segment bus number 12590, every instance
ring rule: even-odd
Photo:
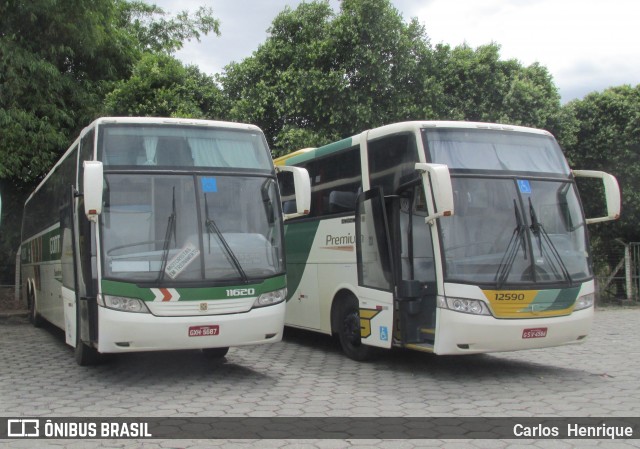
[[[521,301],[525,299],[525,295],[522,293],[495,293],[495,300],[500,301]]]

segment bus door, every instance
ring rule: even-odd
[[[428,351],[432,350],[435,341],[437,290],[432,234],[432,226],[426,223],[427,208],[422,185],[418,182],[414,182],[399,193],[398,197],[394,199],[390,215],[393,255],[397,267],[396,276],[398,280],[395,300],[398,317],[396,337],[404,346],[409,345],[413,348]]]
[[[71,188],[70,200],[61,220],[63,247],[62,263],[63,267],[63,285],[67,288],[63,289],[64,303],[66,342],[75,347],[78,341],[88,342],[95,340],[96,322],[96,307],[95,300],[89,302],[88,298],[93,286],[92,279],[91,257],[94,236],[94,230],[82,210],[83,206],[82,197],[75,198],[75,189]]]
[[[74,235],[77,231],[75,223],[75,205],[76,201],[74,185],[69,185],[66,193],[63,206],[60,211],[61,258],[62,290],[63,307],[66,339],[66,343],[75,347],[76,331],[76,302],[77,282],[76,268],[77,264],[76,255],[76,244],[77,240]]]
[[[436,271],[433,243],[434,226],[428,222],[434,217],[452,213],[453,207],[446,201],[450,194],[444,189],[436,195],[439,213],[429,214],[423,182],[418,180],[407,184],[394,195],[385,198],[380,187],[368,191],[358,197],[356,213],[356,242],[358,269],[358,296],[360,300],[360,315],[362,334],[362,342],[373,346],[390,347],[393,339],[410,348],[431,352],[435,344],[437,292]],[[441,179],[448,177],[448,170],[434,177]],[[435,183],[432,179],[430,187]]]
[[[430,351],[435,343],[437,289],[432,234],[432,227],[424,222],[428,212],[421,183],[414,183],[398,195],[384,199],[380,187],[359,195],[356,213],[356,238],[358,273],[358,295],[360,302],[361,342],[374,346],[391,347],[393,337],[398,341],[415,349]]]
[[[377,187],[359,195],[356,207],[356,236],[359,312],[361,332],[361,342],[368,345],[386,348],[390,348],[392,343],[394,312],[393,292],[395,282],[388,222],[382,190]]]

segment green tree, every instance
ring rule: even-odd
[[[500,47],[496,42],[473,49],[466,44],[454,48],[441,44],[435,47],[433,71],[438,80],[439,93],[436,111],[438,118],[447,119],[507,123],[556,130],[560,111],[560,97],[551,77],[546,68],[536,63],[524,68],[516,59],[500,60]]]
[[[386,0],[343,0],[339,14],[334,14],[327,1],[304,3],[294,10],[287,8],[274,19],[268,39],[252,56],[239,63],[231,64],[221,78],[222,87],[232,104],[231,114],[234,119],[256,123],[263,128],[277,152],[292,150],[291,144],[301,145],[301,137],[308,139],[303,146],[318,145],[380,124],[411,118],[416,107],[416,97],[422,94],[424,81],[419,75],[419,69],[429,57],[428,44],[424,30],[416,21],[405,23],[397,10]]]
[[[386,0],[344,0],[342,4],[340,13],[333,22],[333,41],[335,57],[345,80],[343,95],[335,105],[332,121],[339,124],[339,134],[345,135],[391,122],[422,118],[423,105],[431,100],[432,80],[428,70],[432,66],[430,46],[424,27],[415,20],[405,22],[401,14]]]
[[[337,101],[344,84],[342,74],[337,70],[330,46],[332,11],[327,1],[300,4],[294,11],[287,7],[273,20],[269,37],[252,56],[239,63],[233,63],[225,68],[225,72],[220,78],[224,93],[229,99],[231,106],[230,115],[234,120],[258,124],[265,132],[272,145],[284,149],[284,145],[299,140],[299,136],[303,135],[311,140],[306,145],[319,145],[332,139],[336,134],[331,132],[325,135],[326,125],[330,125],[332,104]],[[302,135],[298,129],[306,129]]]
[[[134,68],[130,78],[116,83],[114,90],[107,95],[105,101],[105,115],[144,116],[164,116],[223,119],[225,111],[222,94],[212,77],[205,75],[194,66],[185,67],[176,59],[169,55],[157,54],[146,54]]]
[[[0,187],[4,205],[0,250],[1,258],[11,264],[20,238],[21,207],[26,196],[50,168],[79,132],[102,111],[104,97],[120,80],[129,78],[135,63],[148,53],[173,53],[185,41],[211,32],[218,33],[218,23],[208,8],[201,8],[194,13],[181,13],[174,17],[156,6],[137,1],[115,0],[5,0],[0,2]]]
[[[183,13],[171,18],[160,8],[140,2],[128,2],[124,0],[34,0],[27,2],[19,0],[6,0],[0,4],[0,127],[2,134],[0,141],[0,178],[14,178],[19,182],[28,183],[42,176],[67,146],[80,128],[87,124],[100,112],[102,99],[113,83],[130,75],[133,64],[146,52],[172,52],[179,48],[184,40],[212,32],[218,32],[218,23],[211,15],[210,9],[202,8],[193,15]]]
[[[383,124],[406,120],[446,119],[495,121],[549,128],[553,131],[559,126],[560,97],[548,71],[537,63],[525,68],[516,60],[500,61],[499,46],[492,44],[473,49],[463,45],[453,49],[445,45],[431,46],[425,30],[415,19],[407,22],[388,0],[342,0],[339,13],[334,14],[326,0],[304,3],[294,10],[287,8],[274,19],[267,40],[251,57],[227,67],[220,79],[231,106],[231,116],[236,120],[252,122],[262,126],[277,154],[295,149],[289,145],[315,146]]]
[[[619,182],[622,194],[622,218],[614,223],[606,223],[590,228],[593,236],[606,242],[614,238],[621,238],[627,241],[640,241],[640,231],[637,224],[640,220],[640,194],[637,188],[640,183],[640,85],[633,87],[626,85],[607,89],[602,92],[590,94],[583,99],[568,103],[564,108],[572,127],[562,141],[572,168],[600,170],[613,174]],[[593,215],[600,212],[591,208],[593,201],[601,195],[588,185],[581,185],[581,196],[587,212]]]

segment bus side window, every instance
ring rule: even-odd
[[[385,196],[396,194],[399,187],[419,176],[415,169],[415,162],[419,162],[415,137],[413,134],[400,134],[382,138],[368,143],[368,160],[370,181],[371,187],[381,186]]]
[[[311,213],[306,217],[323,217],[331,215],[354,213],[357,194],[361,192],[361,171],[359,146],[348,148],[337,153],[311,161],[301,166],[309,172],[311,183]]]
[[[334,214],[354,211],[354,209],[356,198],[356,192],[348,191],[342,191],[334,190],[329,193],[329,207],[328,214]]]

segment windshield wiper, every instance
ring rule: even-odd
[[[174,246],[177,246],[176,217],[177,218],[175,199],[175,187],[174,185],[172,196],[172,212],[168,218],[168,222],[164,240],[162,260],[161,264],[160,271],[157,281],[159,284],[163,281],[165,274],[166,267],[168,259],[169,250],[169,246],[172,235],[174,239]]]
[[[497,288],[499,289],[503,286],[507,279],[517,255],[520,246],[523,250],[525,261],[527,258],[525,236],[525,226],[519,209],[517,205],[515,198],[513,201],[514,205],[515,217],[517,225],[513,232],[504,254],[501,260],[494,279],[497,283]]]
[[[244,284],[248,284],[248,278],[239,261],[213,219],[209,216],[209,212],[207,198],[207,193],[204,194],[205,204],[205,214],[206,216],[205,225],[209,238],[209,252],[211,252],[211,234],[215,233],[222,245],[231,263],[239,274]]]
[[[538,241],[538,245],[541,255],[545,256],[545,258],[551,261],[554,259],[558,262],[562,273],[565,278],[569,283],[570,287],[573,283],[571,276],[556,247],[541,223],[538,221],[536,212],[532,204],[531,198],[529,198],[529,207],[531,222],[531,230]],[[550,249],[553,259],[549,256],[549,252],[543,249],[543,242],[545,242]],[[556,266],[552,262],[552,267],[555,272],[557,272]],[[535,269],[534,271],[534,281],[535,279]]]

